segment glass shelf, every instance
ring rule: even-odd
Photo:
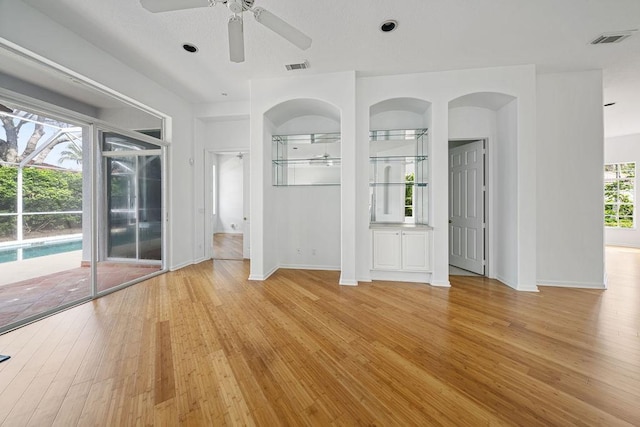
[[[429,178],[428,145],[428,138],[427,129],[407,129],[403,130],[378,130],[370,132],[370,147],[369,176],[370,198],[370,223],[411,223],[428,225]]]
[[[340,167],[341,163],[340,152],[340,133],[315,133],[314,134],[276,135],[272,136],[272,158],[273,176],[272,185],[277,186],[287,186],[340,185]]]

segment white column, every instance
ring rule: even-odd
[[[438,101],[432,105],[432,125],[430,131],[430,154],[429,165],[431,169],[430,191],[431,195],[432,215],[430,223],[433,227],[433,271],[430,285],[436,286],[449,287],[449,261],[448,220],[448,182],[449,178],[448,169],[448,103],[444,101]]]
[[[23,241],[23,168],[18,166],[17,183],[17,194],[16,198],[17,204],[17,241]]]

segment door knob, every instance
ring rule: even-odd
[[[451,224],[452,222],[451,218],[448,222]]]

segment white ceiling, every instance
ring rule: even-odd
[[[194,103],[249,99],[249,79],[257,78],[356,70],[361,75],[377,75],[529,64],[536,64],[538,72],[553,72],[604,69],[605,102],[616,102],[615,106],[605,108],[605,128],[608,136],[640,132],[640,32],[619,44],[593,46],[588,43],[602,32],[640,29],[640,0],[284,0],[256,0],[255,6],[264,7],[300,29],[314,39],[310,50],[301,51],[257,22],[248,13],[244,20],[246,61],[238,65],[228,60],[227,21],[230,12],[223,6],[153,14],[143,9],[137,0],[23,0],[107,52]],[[382,33],[377,27],[388,18],[398,20],[399,26],[394,33]],[[301,62],[307,59],[311,69],[287,73],[285,63]],[[184,42],[194,43],[200,50],[195,54],[186,53],[181,47]]]

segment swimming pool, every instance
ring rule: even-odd
[[[29,259],[78,250],[82,249],[82,240],[74,240],[76,241],[54,242],[49,242],[33,243],[26,246],[5,248],[0,248],[0,263],[16,261],[19,259],[19,253],[21,250],[22,254],[21,259]]]

